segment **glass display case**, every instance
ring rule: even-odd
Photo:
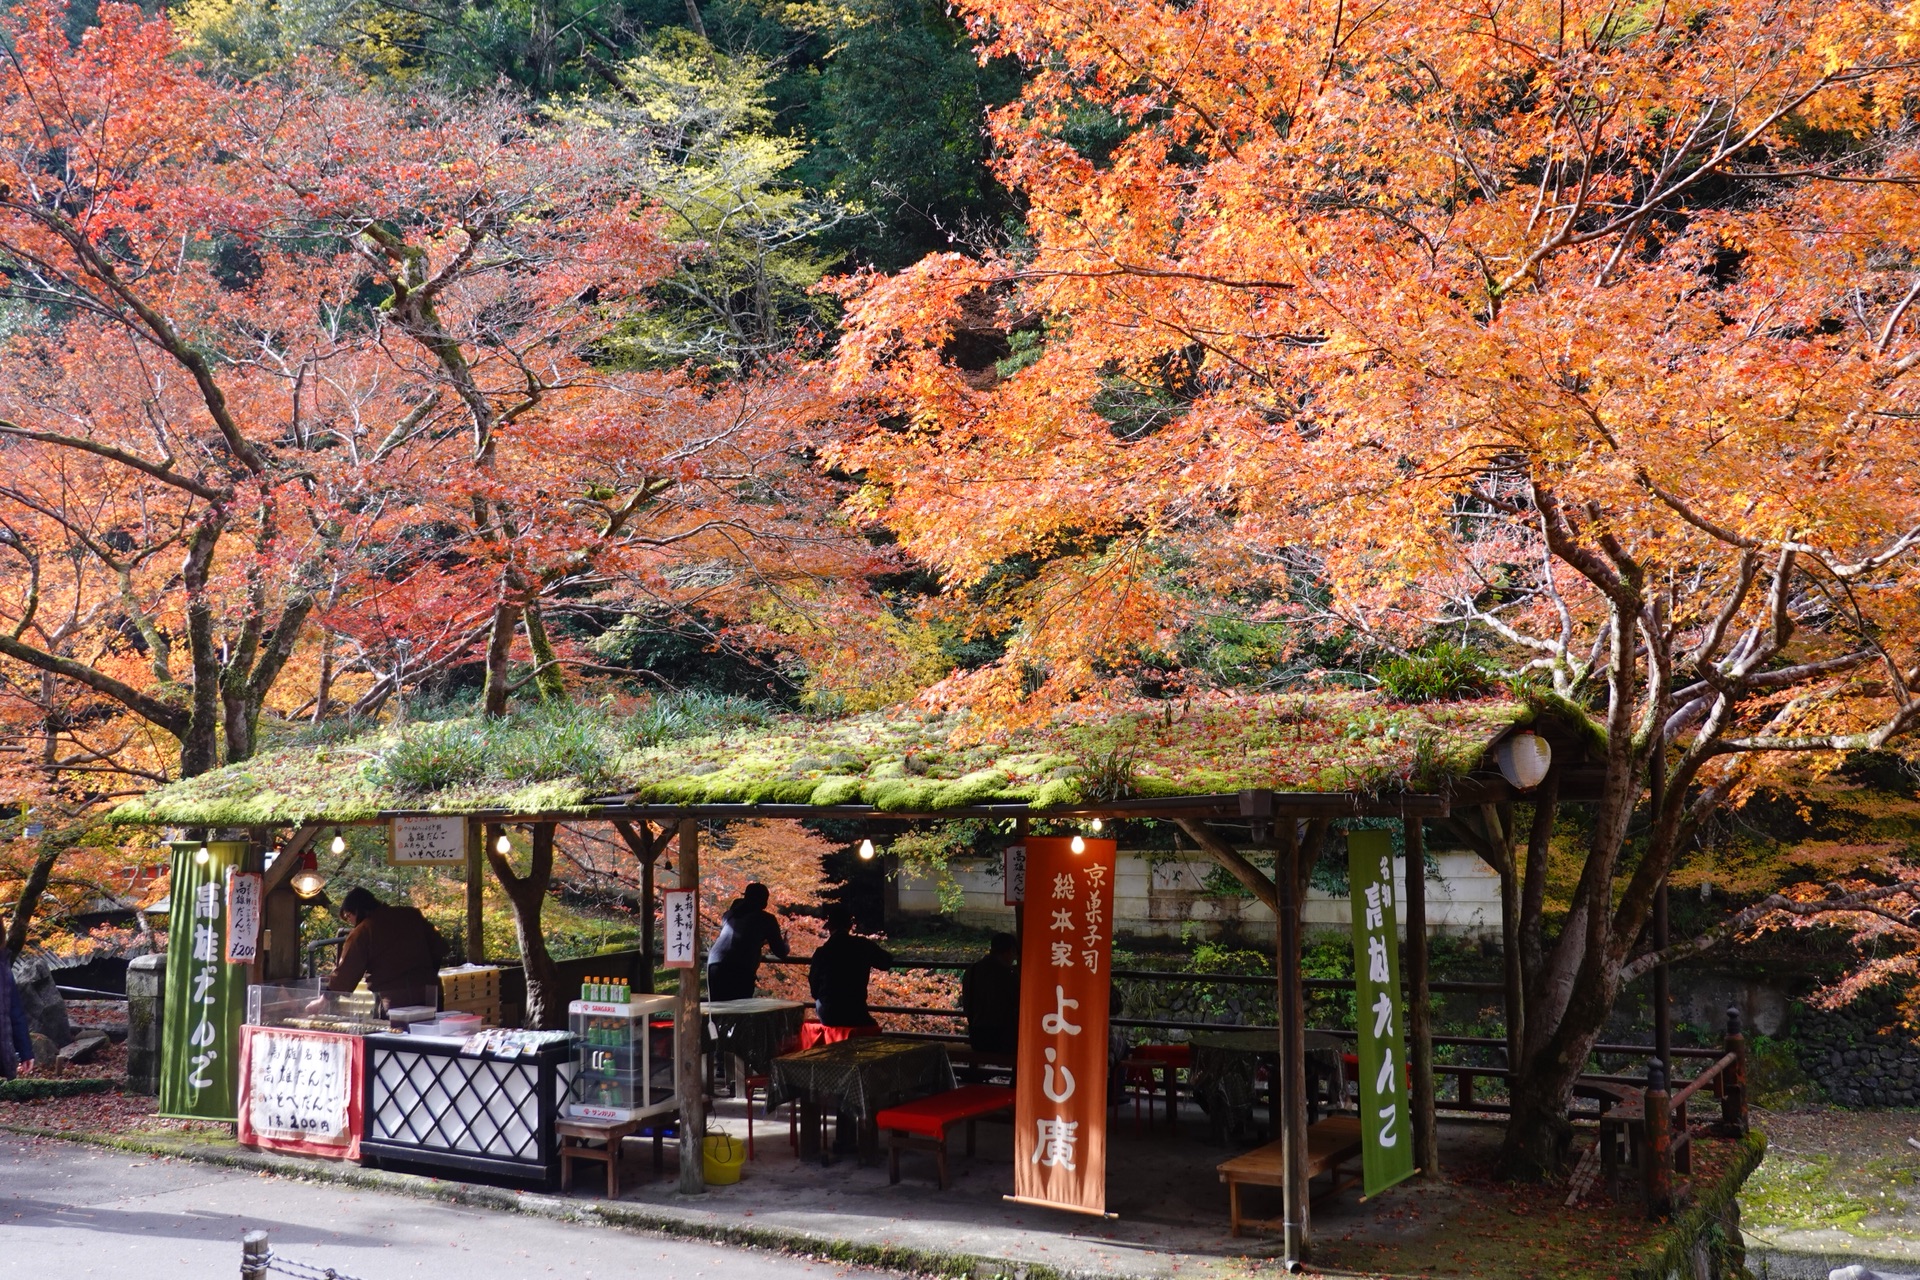
[[[378,1014],[376,997],[368,991],[342,992],[324,991],[317,977],[284,984],[256,984],[248,987],[246,1025],[261,1027],[275,1027],[353,1035],[365,1035],[388,1031],[389,1021]]]
[[[621,1122],[670,1113],[675,1110],[673,1000],[672,996],[638,996],[622,1004],[575,1000],[569,1004],[570,1028],[574,1035],[577,1065],[565,1110],[570,1117]]]

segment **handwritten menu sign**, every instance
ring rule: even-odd
[[[389,838],[389,864],[394,865],[463,865],[467,855],[466,819],[458,816],[448,817],[397,817],[391,820]]]
[[[249,1048],[249,1122],[254,1133],[264,1138],[344,1145],[351,1138],[351,1060],[354,1043],[350,1037],[253,1028]]]
[[[1004,904],[1011,906],[1023,903],[1025,898],[1026,859],[1027,851],[1024,845],[1016,844],[1004,849]]]
[[[662,895],[665,926],[665,943],[664,962],[666,967],[695,968],[697,905],[697,892],[691,889],[667,891]]]
[[[262,878],[259,874],[240,872],[230,868],[227,873],[227,913],[226,962],[232,964],[252,964],[258,960],[258,944],[261,922]]]

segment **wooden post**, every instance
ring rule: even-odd
[[[1403,819],[1405,852],[1404,915],[1406,931],[1405,966],[1407,985],[1407,1020],[1410,1040],[1413,1161],[1426,1178],[1438,1178],[1441,1172],[1438,1151],[1430,996],[1429,951],[1426,919],[1423,826],[1421,819],[1409,816]]]
[[[1654,1056],[1665,1062],[1672,1062],[1672,1027],[1669,974],[1669,966],[1663,962],[1654,967],[1652,974],[1652,988],[1650,996],[1653,1018]],[[1652,944],[1656,951],[1664,951],[1669,943],[1668,890],[1664,880],[1656,891],[1652,919]]]
[[[482,965],[485,961],[484,923],[485,843],[492,833],[485,823],[469,822],[465,893],[466,921],[466,958],[469,963]]]
[[[676,1000],[676,1047],[675,1084],[679,1110],[680,1146],[680,1191],[686,1194],[700,1194],[706,1190],[704,1174],[704,1081],[701,1066],[700,988],[698,912],[696,908],[694,948],[696,967],[679,970]],[[698,825],[690,819],[679,823],[679,887],[699,892]]]
[[[1276,965],[1279,991],[1280,1080],[1281,1098],[1280,1116],[1283,1168],[1283,1262],[1288,1271],[1298,1271],[1311,1257],[1307,1116],[1304,1047],[1304,1006],[1301,978],[1300,894],[1297,862],[1299,842],[1294,819],[1288,815],[1277,820],[1278,846],[1274,879],[1278,904]]]
[[[1657,1220],[1667,1220],[1673,1209],[1673,1174],[1668,1085],[1666,1067],[1658,1057],[1649,1059],[1643,1109],[1645,1132],[1643,1180],[1648,1217]]]
[[[261,979],[269,982],[289,980],[299,977],[301,954],[299,919],[300,900],[290,884],[303,857],[317,841],[321,829],[308,826],[294,831],[281,846],[281,852],[263,874],[262,914]]]
[[[1727,1026],[1724,1051],[1735,1059],[1723,1072],[1722,1109],[1720,1121],[1716,1128],[1720,1136],[1745,1137],[1749,1130],[1746,1082],[1746,1040],[1738,1007],[1730,1005],[1726,1011]]]
[[[262,1228],[245,1232],[242,1245],[241,1280],[264,1280],[268,1276],[271,1253],[269,1233]]]
[[[655,981],[654,965],[656,900],[655,873],[659,853],[665,842],[664,828],[656,837],[648,827],[649,855],[641,859],[641,916],[640,945],[642,954],[641,991],[647,994],[653,994]]]

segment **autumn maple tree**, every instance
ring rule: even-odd
[[[1103,672],[1167,634],[1196,588],[1259,583],[1284,598],[1313,583],[1315,612],[1391,649],[1441,626],[1477,631],[1508,668],[1589,709],[1604,733],[1604,776],[1569,917],[1549,936],[1540,908],[1555,783],[1546,783],[1532,845],[1512,818],[1481,834],[1524,904],[1525,1000],[1505,1164],[1516,1174],[1555,1168],[1565,1151],[1567,1100],[1624,982],[1655,961],[1643,939],[1657,889],[1706,818],[1768,781],[1780,767],[1886,746],[1920,720],[1920,521],[1914,368],[1920,361],[1912,13],[1883,3],[1384,5],[962,0],[986,50],[1022,57],[1033,72],[1022,98],[992,118],[1003,178],[1030,202],[1024,237],[1000,255],[933,257],[896,276],[851,282],[841,379],[868,402],[877,428],[839,456],[866,476],[865,509],[959,588],[1019,554],[1044,566],[1002,609],[1013,635],[1005,658],[947,689],[1019,715],[1051,698],[1097,696]],[[996,350],[978,340],[983,310],[1009,338]]]

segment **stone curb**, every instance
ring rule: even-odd
[[[962,1252],[948,1253],[844,1239],[788,1227],[765,1227],[718,1223],[659,1207],[569,1200],[553,1195],[455,1182],[346,1164],[161,1137],[77,1133],[0,1122],[0,1132],[174,1158],[504,1212],[524,1213],[557,1221],[593,1223],[696,1241],[725,1244],[918,1275],[985,1280],[1166,1280],[1165,1273],[1084,1270]]]

